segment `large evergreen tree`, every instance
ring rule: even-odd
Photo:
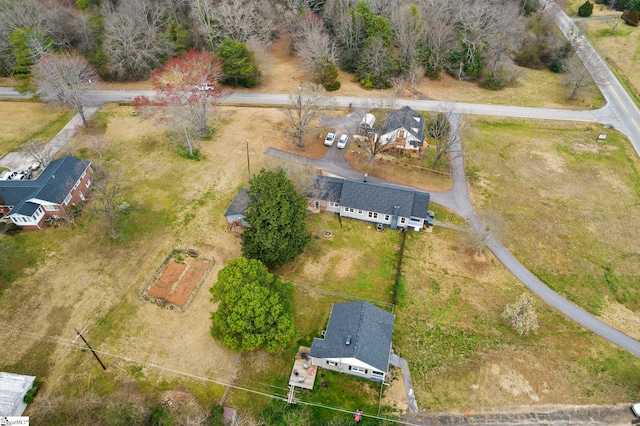
[[[291,261],[302,252],[310,239],[306,226],[306,201],[305,197],[297,193],[292,183],[286,176],[284,170],[273,172],[264,169],[250,180],[249,198],[246,219],[250,226],[242,235],[242,251],[244,256],[251,259],[258,259],[271,268],[276,268]]]
[[[292,308],[293,288],[291,284],[283,283],[278,275],[270,274],[264,265],[257,260],[249,260],[245,258],[238,258],[229,262],[218,274],[218,281],[210,290],[213,302],[220,302],[217,309],[212,315],[212,335],[230,349],[241,352],[262,348],[274,353],[295,338],[297,332],[295,327]]]
[[[261,73],[259,69],[254,56],[255,52],[249,49],[246,43],[244,43],[229,39],[225,39],[221,44],[216,53],[221,61],[221,69],[225,76],[223,82],[234,86],[253,87],[260,83],[261,79]]]

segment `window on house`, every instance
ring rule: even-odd
[[[332,361],[328,361],[327,359],[326,363],[331,366],[335,366],[337,365],[336,362]]]
[[[91,186],[91,180],[88,180],[85,185],[87,189],[88,188]]]
[[[372,371],[372,374],[373,376],[382,377],[384,376],[384,373],[379,371]]]
[[[373,218],[377,219],[378,217],[378,213],[373,212],[375,213],[373,213]]]
[[[43,205],[43,206],[46,211],[56,211],[58,210],[56,205],[45,205],[47,204]]]
[[[83,202],[85,199],[85,197],[83,193],[81,192],[80,191],[79,196]]]
[[[78,181],[74,184],[73,189],[74,191],[78,186],[80,183],[80,181]]]
[[[365,374],[367,374],[368,370],[360,367],[354,366],[349,366],[349,370],[360,373]]]
[[[373,218],[374,216],[373,217],[373,212],[368,212],[368,216],[369,218]]]
[[[403,224],[406,222],[406,217],[405,219],[404,217],[400,219],[400,223]]]
[[[386,220],[384,221],[389,221],[390,219],[390,215],[385,215],[384,219]]]
[[[63,202],[63,204],[68,205],[68,204],[72,197],[71,193],[69,193],[65,198]]]
[[[362,215],[363,213],[363,211],[359,209],[357,212],[358,215]]]

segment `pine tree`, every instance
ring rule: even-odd
[[[261,82],[261,73],[257,65],[254,51],[249,50],[248,44],[229,39],[225,39],[220,46],[216,54],[221,61],[221,69],[225,76],[222,81],[226,84],[250,88],[255,86]]]

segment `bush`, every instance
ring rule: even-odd
[[[632,26],[637,27],[640,19],[640,15],[638,11],[634,10],[634,11],[624,11],[621,17],[625,22],[627,24]]]
[[[31,403],[35,397],[37,393],[39,388],[42,384],[43,383],[37,380],[34,382],[32,386],[23,398],[23,402],[27,404]]]
[[[508,305],[501,316],[520,334],[527,334],[530,332],[535,332],[538,328],[538,317],[535,308],[535,303],[533,297],[528,293],[523,293],[514,304]]]
[[[334,80],[322,84],[326,91],[335,91],[339,89],[340,89],[341,85],[339,81]]]
[[[578,11],[578,15],[581,17],[588,17],[592,15],[593,9],[593,3],[587,0],[584,4],[579,7]]]

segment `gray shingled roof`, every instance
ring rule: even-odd
[[[8,214],[16,213],[30,216],[35,210],[32,204],[24,201],[31,198],[35,198],[57,204],[61,204],[69,193],[86,168],[90,165],[89,161],[70,156],[65,156],[50,163],[37,179],[17,181],[0,181],[0,197],[3,201],[3,205],[15,206]]]
[[[372,366],[380,371],[387,372],[390,353],[395,316],[390,313],[367,302],[354,302],[334,303],[324,339],[314,338],[310,353],[312,357],[321,358],[355,358]],[[346,339],[348,335],[352,336],[350,345],[346,345]]]
[[[321,200],[329,202],[334,202],[338,203],[340,200],[344,179],[326,176],[317,175],[314,184],[314,188],[308,192],[307,197]]]
[[[386,214],[393,215],[395,206],[399,206],[398,215],[405,217],[411,217],[426,218],[430,194],[425,192],[383,184],[348,179],[344,181],[340,202],[340,206]]]
[[[390,113],[387,118],[385,124],[382,134],[386,134],[396,130],[402,128],[414,135],[420,141],[418,145],[423,147],[424,139],[424,118],[408,106],[406,106]],[[419,121],[415,119],[419,117]]]
[[[245,216],[249,201],[248,193],[248,189],[244,188],[238,191],[232,202],[229,206],[224,215],[227,216],[237,215],[241,214]]]

